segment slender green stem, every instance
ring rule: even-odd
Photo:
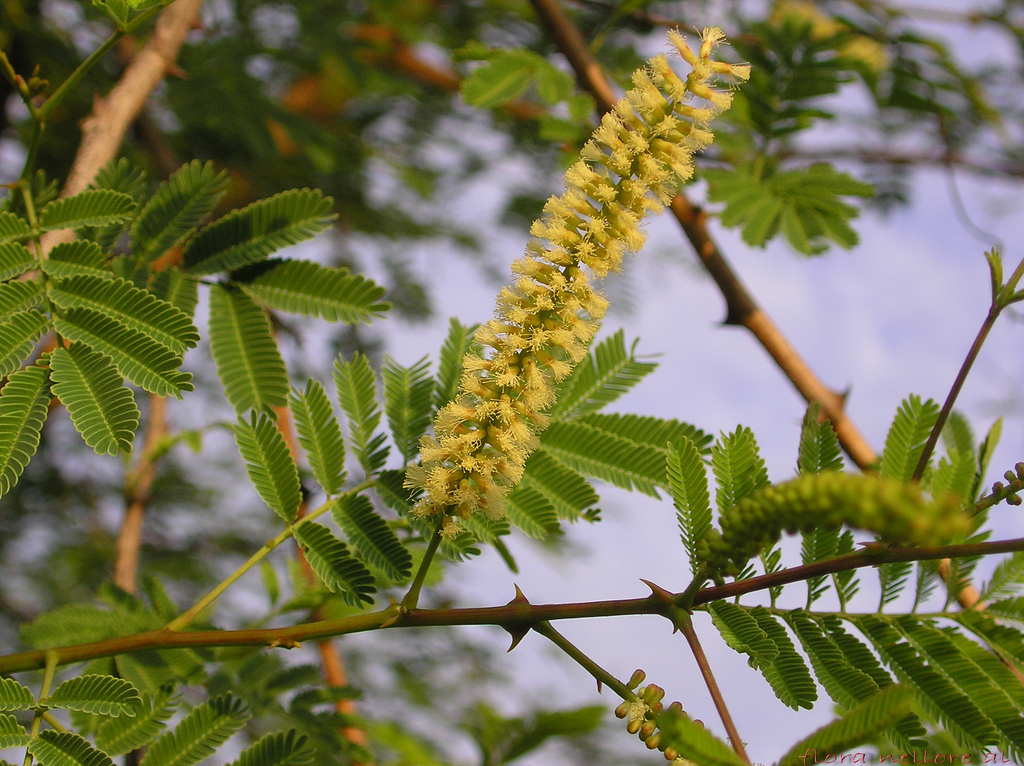
[[[51,712],[45,711],[42,716],[43,719],[50,727],[59,732],[68,731]]]
[[[688,614],[678,620],[677,625],[686,639],[695,658],[710,695],[722,721],[734,750],[743,761],[749,764],[750,760],[746,752],[742,739],[739,734],[697,635],[692,624],[692,620]]]
[[[245,562],[186,611],[165,626],[165,630],[178,631],[184,629],[204,610],[209,606],[232,585],[270,553],[281,544],[293,536],[297,527],[314,519],[326,512],[333,506],[334,501],[327,501],[317,508],[289,525],[279,534],[269,540]]]
[[[432,536],[409,589],[401,603],[405,609],[411,610],[416,608],[421,590],[431,564],[441,541],[443,524],[439,523]]]
[[[49,696],[54,675],[59,663],[59,655],[54,650],[46,650],[45,655],[45,671],[38,699],[39,704],[43,705]],[[44,708],[38,707],[35,711],[30,732],[30,738],[35,739],[39,735],[42,721],[46,712]],[[32,762],[32,756],[30,752],[26,751],[24,762],[24,766],[30,766]]]
[[[613,691],[625,700],[633,700],[637,697],[627,686],[598,664],[561,634],[547,621],[535,625],[534,630],[547,638],[566,654],[592,675],[599,683],[609,687]]]
[[[1003,309],[1008,305],[1008,300],[1015,290],[1017,285],[1024,275],[1024,259],[1022,259],[1008,281],[995,294],[987,315],[980,328],[959,370],[922,452],[912,477],[913,481],[919,481],[923,476],[945,424],[952,410],[956,400],[979,353],[991,330]]]

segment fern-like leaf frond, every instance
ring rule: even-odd
[[[163,732],[169,719],[173,716],[176,702],[166,689],[157,693],[155,697],[143,692],[141,708],[133,718],[123,716],[108,720],[100,725],[96,733],[96,745],[102,750],[112,756],[119,756],[148,745]]]
[[[228,400],[239,415],[250,409],[265,410],[286,404],[289,387],[285,365],[273,336],[268,318],[263,312],[246,294],[231,286],[215,285],[210,289],[210,312],[209,335],[211,353]]]
[[[818,473],[828,470],[843,470],[843,458],[837,436],[829,421],[819,422],[820,403],[815,402],[808,407],[802,424],[797,467],[799,473]]]
[[[330,591],[340,594],[345,601],[353,606],[360,606],[365,603],[372,603],[371,595],[376,591],[373,576],[359,560],[352,555],[345,543],[340,540],[325,526],[310,522],[295,526],[294,534],[296,541],[301,545],[312,568]]]
[[[183,274],[177,267],[169,267],[153,275],[150,286],[150,291],[160,299],[170,304],[191,319],[194,315],[198,300],[198,280]]]
[[[0,317],[6,317],[9,313],[32,309],[40,303],[43,295],[43,284],[42,279],[32,279],[0,283]]]
[[[332,515],[352,545],[366,561],[384,572],[388,578],[397,583],[405,581],[412,570],[412,557],[383,518],[374,511],[372,504],[365,496],[346,494],[338,498],[331,509]]]
[[[711,450],[711,465],[717,484],[716,500],[719,511],[723,512],[768,483],[767,470],[753,433],[749,428],[740,426],[731,434],[722,434]]]
[[[182,393],[193,390],[191,373],[179,371],[183,358],[149,335],[126,324],[106,313],[83,307],[69,309],[54,321],[54,327],[64,338],[84,344],[112,359],[121,375],[150,393],[182,399]]]
[[[149,747],[142,761],[143,766],[190,766],[212,755],[216,748],[243,726],[248,718],[243,701],[228,694],[211,699],[195,708],[170,732],[165,733]]]
[[[131,391],[123,385],[123,380],[110,358],[79,343],[73,343],[67,348],[57,348],[50,356],[51,377],[53,394],[64,404],[76,429],[88,446],[99,454],[115,454],[120,451],[129,452],[139,422],[140,414]]]
[[[336,494],[344,484],[346,476],[344,443],[340,427],[323,386],[318,381],[309,380],[303,392],[293,390],[289,397],[289,406],[295,425],[298,441],[304,451],[315,479],[327,495]]]
[[[750,608],[750,614],[778,650],[777,656],[768,663],[758,667],[775,692],[777,697],[790,708],[797,709],[801,708],[812,709],[817,698],[817,687],[804,661],[796,651],[792,642],[784,627],[762,606]]]
[[[108,226],[119,223],[127,219],[133,211],[136,203],[130,195],[103,189],[88,189],[76,195],[55,200],[42,209],[39,218],[39,227],[41,231],[47,231],[71,228]]]
[[[683,713],[670,708],[656,716],[657,727],[662,736],[662,743],[680,753],[685,753],[685,759],[703,766],[741,766],[745,763],[726,743],[719,739],[701,724],[690,719]]]
[[[882,477],[895,479],[904,483],[908,482],[912,477],[928,437],[938,417],[939,405],[931,399],[924,401],[917,395],[910,395],[900,405],[886,438],[885,445],[879,463],[879,472]]]
[[[535,490],[544,496],[554,509],[559,518],[576,521],[582,513],[599,502],[599,496],[583,476],[551,455],[542,451],[535,451],[528,460],[519,486]]]
[[[746,609],[730,602],[720,601],[711,604],[708,610],[715,626],[727,644],[736,651],[748,655],[751,666],[760,667],[770,665],[779,654],[779,650],[772,639],[766,634],[758,622]]]
[[[656,363],[641,361],[634,355],[638,340],[634,341],[630,349],[626,349],[623,330],[619,331],[601,342],[576,366],[571,374],[559,385],[556,402],[549,412],[552,417],[558,419],[569,419],[598,411],[628,392],[657,367]]]
[[[59,243],[53,248],[42,263],[42,269],[50,278],[60,280],[80,276],[87,276],[100,279],[113,279],[114,275],[107,266],[102,248],[96,243],[83,240],[75,240],[71,242]]]
[[[96,749],[84,738],[70,731],[59,732],[52,730],[44,730],[28,744],[28,752],[45,766],[113,766],[112,760],[104,753]]]
[[[67,680],[60,684],[46,700],[47,707],[64,709],[111,717],[124,716],[134,716],[142,704],[142,698],[134,685],[124,679],[103,675],[89,674]]]
[[[305,766],[315,761],[315,753],[307,744],[307,738],[292,730],[286,733],[280,732],[263,736],[255,743],[243,751],[237,760],[233,761],[229,766]]]
[[[25,729],[17,720],[14,716],[7,714],[0,714],[0,749],[23,747],[28,744],[29,738]]]
[[[453,317],[449,321],[449,330],[440,352],[434,398],[434,408],[438,410],[455,397],[461,377],[464,357],[474,346],[473,336],[478,326],[464,326]]]
[[[246,472],[261,498],[280,517],[287,523],[293,522],[297,516],[302,499],[298,470],[286,443],[275,421],[265,413],[252,412],[248,422],[241,419],[233,427],[237,446],[245,462]]]
[[[36,343],[46,330],[49,323],[43,315],[35,311],[20,311],[9,315],[0,324],[0,376],[8,375],[20,368],[23,362],[32,352]]]
[[[130,234],[130,246],[133,256],[144,261],[154,260],[189,236],[214,208],[225,192],[227,185],[227,177],[225,172],[216,173],[212,162],[202,163],[194,160],[176,171],[160,185],[135,218]]]
[[[558,515],[553,505],[543,493],[520,484],[506,496],[506,516],[511,523],[530,537],[537,539],[546,539],[549,535],[560,532]]]
[[[0,711],[16,711],[29,709],[35,705],[35,698],[29,689],[14,679],[8,678],[0,678]]]
[[[384,410],[398,452],[406,463],[413,459],[419,450],[419,440],[430,425],[434,382],[430,375],[429,358],[425,357],[407,368],[389,358],[385,359],[381,372],[384,396]]]
[[[334,216],[330,213],[333,202],[330,198],[324,198],[318,190],[301,189],[283,192],[228,214],[201,230],[186,246],[183,259],[183,269],[194,276],[212,275],[223,271],[232,271],[263,260],[276,251],[309,238],[326,229]]]
[[[376,472],[385,462],[389,449],[384,443],[384,434],[375,432],[380,423],[381,413],[376,397],[376,379],[366,356],[357,352],[349,362],[339,355],[333,366],[333,376],[340,404],[347,417],[348,427],[352,450],[368,475]]]
[[[391,307],[389,303],[382,301],[385,289],[364,276],[350,273],[343,269],[327,267],[310,261],[286,259],[273,259],[258,263],[232,274],[233,281],[257,301],[272,309],[319,318],[328,321],[350,324],[369,323],[379,314]]]
[[[22,245],[14,242],[1,242],[0,247],[0,281],[5,281],[23,274],[36,266],[36,259],[28,249]]]
[[[696,573],[699,568],[696,549],[698,541],[703,538],[711,527],[712,516],[706,467],[697,446],[688,438],[683,437],[674,445],[670,444],[667,453],[667,472],[670,491],[677,514],[681,537],[689,559],[692,571]]]
[[[12,242],[18,242],[27,239],[31,236],[32,232],[30,224],[19,216],[9,211],[0,211],[0,245]]]

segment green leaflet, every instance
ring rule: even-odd
[[[143,766],[190,766],[213,754],[215,748],[225,741],[246,723],[248,716],[243,701],[228,694],[213,698],[195,708],[170,732],[165,733],[149,747],[142,761]]]
[[[738,652],[746,654],[750,657],[751,665],[756,667],[770,664],[778,656],[779,650],[773,641],[763,630],[756,619],[744,608],[730,602],[720,601],[710,604],[708,610],[712,616],[713,622],[727,644]]]
[[[464,326],[453,317],[449,321],[449,330],[440,352],[437,377],[434,396],[434,408],[439,409],[456,396],[461,375],[463,358],[474,346],[473,335],[477,326]]]
[[[669,488],[677,514],[681,537],[694,573],[699,569],[696,548],[698,542],[711,528],[712,516],[706,468],[700,452],[692,440],[684,436],[674,445],[668,444],[666,457]]]
[[[535,490],[542,494],[552,506],[559,518],[575,521],[587,510],[599,503],[599,496],[583,476],[551,455],[542,451],[535,451],[527,461],[522,478],[518,486]]]
[[[150,285],[150,289],[154,295],[170,304],[190,318],[194,317],[196,307],[198,300],[198,280],[185,275],[177,267],[170,267],[153,275]]]
[[[227,189],[227,176],[225,172],[216,173],[212,162],[202,163],[194,160],[176,171],[160,185],[136,217],[130,232],[130,250],[135,258],[145,261],[153,261],[189,236],[212,211]]]
[[[246,464],[246,472],[260,496],[275,513],[290,525],[296,518],[302,499],[298,470],[283,436],[274,420],[265,413],[252,412],[248,422],[241,419],[233,427],[237,446]]]
[[[528,486],[519,484],[506,497],[506,516],[511,523],[530,537],[542,540],[561,531],[557,513],[553,505],[544,494]]]
[[[286,404],[288,389],[287,372],[274,338],[268,318],[250,298],[235,287],[218,284],[211,286],[209,336],[211,352],[228,400],[239,415],[250,409],[265,410]]]
[[[88,346],[112,359],[120,375],[149,392],[161,396],[173,396],[179,400],[184,392],[193,390],[191,374],[178,370],[182,362],[181,356],[150,336],[125,324],[107,314],[87,308],[72,308],[54,322],[55,329],[65,338]]]
[[[49,323],[43,315],[35,311],[20,311],[9,315],[0,324],[0,376],[8,375],[19,369],[24,361],[32,352],[36,343],[46,330]]]
[[[616,400],[629,391],[657,367],[656,363],[639,361],[635,355],[635,349],[640,339],[635,340],[627,352],[623,331],[619,330],[613,335],[603,340],[575,367],[570,375],[558,385],[556,404],[549,410],[550,417],[565,420],[595,412]]]
[[[16,242],[27,239],[31,236],[31,229],[27,221],[9,211],[0,211],[0,245],[12,242]]]
[[[13,242],[1,242],[0,247],[0,281],[8,280],[21,275],[36,266],[36,259],[27,248],[20,244]],[[1,215],[10,215],[9,212]]]
[[[6,714],[0,714],[0,750],[8,748],[23,747],[28,744],[29,738],[24,727],[19,724],[14,716]]]
[[[364,603],[372,603],[371,593],[376,592],[373,576],[360,561],[351,554],[345,544],[341,541],[325,526],[310,522],[295,526],[294,538],[301,545],[312,568],[330,591],[338,593],[352,606],[360,606]]]
[[[96,749],[83,738],[72,732],[58,732],[51,730],[44,730],[28,744],[28,751],[45,766],[113,766],[111,759],[104,753]]]
[[[386,356],[381,372],[384,395],[384,409],[395,444],[405,463],[411,462],[418,453],[420,437],[427,431],[431,422],[434,381],[430,375],[429,357],[424,357],[409,367],[403,366]]]
[[[98,172],[89,187],[96,189],[107,189],[128,195],[135,201],[136,205],[140,204],[148,193],[148,186],[146,172],[133,166],[125,157],[109,162]],[[79,229],[78,236],[90,240],[105,250],[112,250],[125,230],[127,221],[118,221],[108,225],[97,227],[86,226]]]
[[[71,242],[59,243],[53,248],[42,263],[42,270],[53,279],[68,279],[78,276],[87,276],[105,280],[114,278],[113,274],[107,266],[103,250],[97,243],[82,240],[75,240]]]
[[[751,615],[765,634],[774,644],[778,652],[777,656],[768,663],[759,667],[780,700],[789,707],[795,709],[803,708],[812,709],[817,698],[817,687],[804,661],[796,651],[785,629],[764,607],[756,606],[749,610]]]
[[[0,711],[10,711],[27,710],[35,705],[35,698],[29,689],[14,679],[0,677]]]
[[[57,348],[50,357],[52,392],[65,406],[75,427],[87,444],[99,454],[115,454],[119,451],[130,452],[135,431],[138,427],[140,414],[131,391],[123,385],[123,379],[109,358],[79,343],[73,343],[67,348]]]
[[[249,264],[261,261],[277,250],[309,238],[326,229],[334,216],[330,213],[333,202],[332,198],[324,198],[318,190],[301,189],[283,192],[228,214],[200,231],[186,246],[183,259],[183,271],[195,276],[201,276],[239,269]]]
[[[717,484],[716,499],[719,512],[724,512],[755,491],[768,484],[767,471],[753,433],[749,428],[739,426],[736,431],[728,435],[722,434],[711,450],[711,465]]]
[[[798,474],[817,473],[828,470],[843,470],[843,457],[836,433],[828,420],[818,422],[820,406],[816,401],[806,410],[802,424],[797,466]]]
[[[684,755],[686,759],[703,766],[743,766],[745,762],[724,742],[718,738],[702,725],[690,720],[684,712],[668,709],[656,716],[657,726],[662,735],[662,744],[667,747],[671,747]]]
[[[905,483],[911,479],[928,437],[937,419],[939,408],[938,404],[932,400],[922,401],[918,395],[912,395],[903,400],[886,437],[885,446],[879,461],[879,473],[882,477],[895,479]]]
[[[265,735],[242,752],[237,760],[233,761],[230,766],[305,766],[316,761],[316,754],[307,744],[307,737],[299,735],[293,730]]]
[[[842,753],[859,745],[874,742],[879,731],[888,727],[903,717],[910,711],[914,695],[912,689],[902,686],[891,686],[867,699],[842,717],[818,729],[809,736],[792,747],[780,760],[777,766],[796,766],[804,764],[810,752],[825,754]]]
[[[990,578],[982,587],[979,598],[984,601],[1013,595],[1022,589],[1024,585],[1024,551],[1016,551],[1004,559],[997,565]]]
[[[89,226],[95,227],[106,226],[126,220],[135,208],[135,201],[128,195],[110,190],[88,189],[76,195],[55,200],[42,209],[39,216],[39,231],[46,231]]]
[[[133,717],[142,704],[142,699],[137,689],[129,681],[111,676],[101,675],[84,675],[61,683],[46,700],[47,707],[71,710],[105,716],[124,716]]]
[[[348,539],[365,561],[380,569],[395,583],[401,583],[409,577],[412,569],[412,557],[383,518],[374,511],[372,504],[365,496],[347,494],[339,497],[331,507],[331,514]]]
[[[374,433],[380,422],[381,414],[376,398],[376,380],[366,356],[357,352],[349,362],[340,355],[335,361],[333,368],[333,376],[340,404],[348,419],[349,436],[352,450],[367,474],[372,474],[383,466],[389,452],[383,433]]]
[[[533,78],[537,65],[538,56],[530,51],[520,50],[499,51],[489,62],[475,70],[462,81],[461,94],[464,101],[471,106],[482,108],[490,108],[507,102],[521,95]]]
[[[181,355],[188,349],[195,347],[199,339],[198,332],[187,315],[148,291],[137,288],[125,280],[82,275],[59,281],[52,285],[48,292],[50,299],[64,311],[82,307],[103,313],[132,329],[158,342],[174,354]]]
[[[31,309],[40,303],[43,293],[43,285],[42,280],[35,278],[23,281],[19,280],[0,284],[0,316],[5,318],[9,313]]]
[[[327,495],[335,495],[344,485],[346,476],[344,443],[340,427],[323,386],[318,381],[309,380],[303,393],[293,389],[289,396],[289,406],[295,425],[298,441],[304,451],[315,479]]]
[[[110,719],[101,724],[96,733],[96,745],[102,750],[112,756],[118,756],[149,745],[166,727],[166,723],[173,715],[176,703],[166,688],[154,697],[147,693],[142,693],[142,704],[136,715],[130,718],[125,716]]]
[[[273,259],[260,262],[232,275],[233,282],[256,300],[270,308],[349,324],[368,323],[391,306],[382,300],[385,289],[359,274],[349,274],[347,270],[327,267],[310,261]]]

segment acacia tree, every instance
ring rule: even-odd
[[[988,253],[993,301],[945,403],[907,396],[878,455],[757,304],[726,260],[707,227],[708,212],[687,196],[698,150],[712,211],[754,248],[779,236],[807,256],[856,243],[852,197],[897,201],[903,191],[887,167],[934,162],[1002,176],[1016,173],[1013,141],[989,142],[1016,114],[1010,97],[961,69],[941,43],[916,31],[913,17],[883,5],[779,2],[762,18],[730,14],[732,51],[722,54],[720,30],[706,28],[697,41],[669,32],[676,63],[660,55],[640,67],[637,34],[675,24],[650,5],[587,8],[574,22],[555,1],[536,0],[532,8],[371,4],[358,11],[241,5],[208,18],[211,34],[180,57],[193,79],[145,105],[200,11],[197,3],[107,3],[89,10],[91,28],[114,31],[75,66],[75,50],[53,53],[54,33],[28,24],[37,8],[13,15],[0,65],[23,112],[24,163],[0,214],[3,387],[0,391],[0,480],[7,540],[53,520],[38,497],[74,497],[72,451],[49,434],[68,416],[86,446],[125,468],[115,489],[125,512],[112,551],[79,549],[73,561],[114,581],[74,587],[46,569],[68,550],[48,551],[36,585],[56,607],[40,614],[6,587],[6,615],[21,626],[23,649],[0,657],[0,743],[44,764],[196,763],[244,729],[236,763],[442,763],[448,757],[425,743],[406,716],[361,720],[333,637],[374,630],[429,641],[403,629],[498,625],[517,643],[531,631],[544,636],[618,698],[626,729],[673,762],[747,763],[743,722],[734,722],[692,619],[706,612],[718,633],[760,671],[783,705],[810,709],[823,688],[838,710],[836,721],[797,740],[780,764],[872,747],[897,759],[924,749],[964,758],[1019,757],[1024,741],[1021,539],[989,540],[988,513],[1020,502],[1024,463],[990,486],[985,477],[999,432],[977,443],[953,404],[990,328],[1019,298],[1023,263],[1006,276],[998,251]],[[289,358],[289,314],[356,327],[386,317],[389,294],[358,271],[278,253],[323,232],[339,216],[347,229],[374,232],[383,225],[361,176],[402,142],[383,137],[388,119],[422,128],[394,102],[409,80],[454,92],[513,132],[517,149],[550,162],[552,141],[568,160],[564,188],[544,204],[492,319],[472,328],[454,321],[435,362],[373,364],[363,337],[350,332],[324,383]],[[603,410],[654,370],[615,333],[588,349],[608,305],[597,282],[643,245],[642,220],[667,206],[725,297],[728,323],[747,327],[808,402],[794,478],[771,484],[753,432],[743,426],[716,439],[693,424]],[[509,534],[551,539],[565,521],[598,520],[596,481],[671,499],[692,580],[649,586],[649,595],[629,600],[534,605],[520,593],[504,606],[423,608],[420,599],[448,569],[491,545],[514,567]],[[219,534],[226,561],[234,547],[243,558],[225,577],[205,561],[208,548],[176,550],[172,536],[142,546],[157,503],[191,504],[213,515],[196,470],[177,447],[226,426],[220,419],[176,431],[165,400],[223,396],[233,412],[229,428],[250,484],[278,519],[244,535]],[[687,698],[666,706],[662,688],[602,667],[556,630],[559,619],[661,614],[682,634],[709,690],[714,710],[698,711]],[[487,764],[515,761],[551,737],[592,731],[598,709],[542,710],[511,720],[483,707],[468,726]],[[849,82],[874,97],[876,133],[840,157],[871,164],[876,187],[825,162],[839,151],[809,152],[799,138],[829,113],[822,100]],[[242,623],[211,611],[226,591],[260,566],[270,609]],[[85,120],[73,163],[61,136],[85,81],[105,90],[104,77],[115,84]],[[412,202],[383,223],[405,236],[459,236],[440,212],[425,220]],[[321,670],[285,661],[276,650],[318,641]],[[420,289],[393,263],[391,291],[415,314]],[[467,76],[426,63],[415,43],[440,44]],[[910,156],[870,145],[909,130],[925,148]],[[1008,8],[951,20],[996,25],[1020,38]],[[32,55],[71,63],[61,81],[24,63]],[[299,546],[287,583],[271,561],[290,538]],[[866,567],[878,573],[877,605],[855,598]],[[349,60],[317,45],[339,29],[353,42]],[[410,689],[438,706],[444,693],[426,671]],[[395,162],[413,188],[431,174],[408,155]],[[983,556],[1003,557],[980,591],[970,580]],[[799,561],[787,561],[778,545],[782,532],[802,535]],[[138,119],[131,160],[116,157],[128,128]],[[336,198],[310,189],[260,189],[278,182],[324,185]],[[254,60],[246,29],[278,56]],[[203,391],[206,348],[221,385]],[[175,131],[159,130],[160,107],[179,118]],[[125,44],[156,18],[156,27],[136,50]],[[207,344],[194,323],[202,292]],[[620,101],[602,63],[629,89]],[[576,79],[551,62],[564,55]],[[103,71],[116,51],[125,67]],[[909,610],[893,605],[910,588]]]

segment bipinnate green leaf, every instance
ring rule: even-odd
[[[246,464],[246,472],[258,493],[271,509],[287,523],[293,522],[297,516],[302,499],[298,470],[282,434],[273,418],[266,414],[252,412],[248,422],[241,418],[233,427],[237,446]]]
[[[212,755],[217,748],[245,724],[249,717],[242,700],[227,694],[211,699],[195,708],[170,732],[165,733],[149,747],[142,761],[143,766],[190,766]]]
[[[406,463],[412,460],[419,451],[419,440],[431,424],[432,400],[434,381],[430,375],[429,360],[426,356],[407,368],[386,357],[381,372],[383,381],[384,409],[396,447]]]
[[[595,412],[616,400],[633,388],[645,377],[656,369],[658,364],[639,360],[634,353],[639,340],[635,340],[628,351],[625,345],[624,332],[620,330],[599,343],[573,370],[571,374],[558,385],[556,402],[549,411],[551,417],[565,420]]]
[[[357,352],[349,362],[339,355],[332,370],[340,404],[347,417],[349,435],[352,451],[366,472],[371,475],[383,466],[388,453],[384,434],[375,432],[380,423],[381,413],[377,402],[375,377],[366,355]]]
[[[477,326],[465,326],[452,316],[449,320],[449,331],[440,351],[437,376],[434,392],[434,408],[439,409],[456,396],[463,366],[463,358],[474,346],[473,336]]]
[[[310,379],[304,391],[292,390],[289,396],[289,406],[295,425],[297,438],[305,454],[315,479],[327,495],[335,495],[344,485],[346,476],[344,443],[340,427],[323,386],[318,381]]]
[[[657,726],[662,735],[661,741],[664,746],[673,748],[688,760],[701,766],[743,766],[745,763],[731,748],[702,725],[691,720],[685,713],[670,708],[657,715],[656,720]]]
[[[225,172],[215,172],[212,162],[201,163],[196,159],[175,171],[166,181],[160,184],[134,220],[130,233],[130,248],[134,257],[146,261],[154,260],[189,236],[212,211],[227,189],[227,176]]]
[[[820,728],[791,748],[780,760],[777,766],[803,766],[809,756],[814,757],[841,753],[858,746],[876,741],[879,732],[891,726],[909,713],[913,705],[914,693],[910,687],[894,685],[877,693],[865,700],[841,717]]]
[[[198,280],[184,274],[176,267],[170,267],[153,275],[150,285],[151,292],[162,300],[170,304],[191,319],[194,315],[198,299]]]
[[[882,477],[895,479],[904,483],[910,481],[922,453],[926,441],[938,417],[939,407],[937,403],[930,399],[924,401],[918,396],[912,394],[901,403],[887,435],[884,448],[879,460],[879,473]]]
[[[187,245],[183,257],[183,270],[194,276],[210,275],[225,271],[233,271],[265,259],[277,250],[310,238],[327,228],[334,216],[330,212],[334,201],[330,198],[324,198],[319,190],[302,189],[283,192],[230,213],[202,229]]]
[[[78,194],[53,201],[40,212],[39,225],[40,231],[46,231],[89,226],[94,227],[106,226],[126,220],[135,209],[135,202],[130,195],[103,189],[88,189]]]
[[[988,581],[981,587],[980,600],[987,601],[1013,595],[1024,589],[1024,551],[1017,551],[999,562]]]
[[[52,730],[44,730],[28,744],[28,752],[44,766],[113,766],[112,760],[104,753],[96,749],[84,738],[70,731],[59,732]]]
[[[88,446],[99,454],[115,454],[120,451],[129,452],[139,422],[140,414],[130,389],[124,386],[122,377],[110,358],[80,343],[73,343],[67,348],[57,348],[50,357],[52,392],[65,406],[76,429]]]
[[[553,505],[544,494],[531,487],[519,484],[506,497],[505,511],[507,519],[516,527],[532,538],[542,540],[561,531],[557,513]]]
[[[21,275],[35,267],[37,263],[36,259],[26,247],[14,242],[1,242],[0,247],[0,281],[5,281]],[[1,216],[11,214],[0,214]]]
[[[35,698],[29,689],[14,679],[0,677],[0,711],[14,711],[31,709],[35,704]]]
[[[28,222],[19,216],[9,211],[0,211],[0,245],[12,242],[17,242],[29,238],[32,232]]]
[[[843,457],[836,433],[828,420],[819,422],[820,404],[814,401],[806,410],[802,424],[797,469],[799,474],[818,473],[828,470],[843,470]]]
[[[542,451],[535,451],[527,461],[522,478],[518,486],[535,490],[544,496],[554,509],[559,518],[575,521],[588,509],[599,503],[599,496],[583,476],[553,456]]]
[[[7,714],[0,714],[0,750],[9,748],[22,747],[28,744],[29,738],[24,727],[20,725],[14,716]]]
[[[107,266],[103,250],[98,244],[84,240],[74,240],[70,242],[60,243],[53,247],[42,264],[43,271],[51,278],[57,280],[68,279],[78,276],[86,276],[102,279],[113,279],[114,275]]]
[[[785,629],[764,607],[756,606],[748,611],[776,648],[777,654],[770,662],[760,663],[756,665],[772,687],[779,699],[790,708],[797,709],[802,708],[811,709],[817,699],[817,687],[803,659],[796,651]]]
[[[711,527],[712,515],[706,467],[698,448],[689,438],[683,436],[674,444],[668,444],[666,457],[669,488],[677,514],[681,537],[689,559],[692,571],[696,573],[699,567],[696,550],[697,544]]]
[[[748,427],[740,426],[731,434],[722,434],[711,450],[711,465],[717,484],[716,500],[719,511],[723,512],[768,483],[767,469],[759,453],[759,449],[753,432]]]
[[[817,622],[800,609],[785,612],[785,617],[811,662],[816,676],[831,698],[843,709],[851,709],[877,692],[879,687],[872,678],[858,668],[851,664]]]
[[[522,94],[533,78],[537,67],[536,54],[523,50],[500,51],[489,61],[475,70],[463,80],[461,87],[461,95],[466,104],[482,108],[489,108],[506,103]]]
[[[306,736],[301,736],[294,730],[265,735],[245,750],[229,766],[305,766],[315,761],[316,753],[308,746]]]
[[[109,719],[100,725],[96,733],[96,746],[111,756],[119,756],[148,745],[165,730],[167,721],[173,716],[176,704],[167,687],[153,696],[144,692],[142,696],[142,703],[134,717],[123,716]]]
[[[82,307],[106,314],[128,327],[150,337],[175,354],[180,355],[198,343],[199,333],[187,315],[147,290],[140,289],[123,279],[83,275],[55,282],[48,292],[50,299],[63,310]]]
[[[48,327],[49,323],[45,316],[36,311],[21,311],[8,315],[0,324],[0,376],[8,375],[20,368],[23,362],[32,352],[36,343]]]
[[[6,318],[9,314],[34,308],[41,302],[44,290],[42,280],[37,278],[25,280],[18,280],[4,283],[0,283],[0,317]]]
[[[137,689],[129,681],[111,676],[91,674],[70,679],[60,684],[46,700],[46,707],[64,709],[105,716],[134,716],[142,705],[142,699]]]
[[[286,259],[270,259],[232,273],[233,282],[260,303],[272,309],[350,324],[368,323],[391,306],[382,300],[385,289],[362,275],[348,273],[345,269],[327,267],[310,261]]]
[[[359,560],[353,556],[346,545],[340,540],[325,526],[310,522],[296,525],[294,532],[295,539],[303,549],[310,565],[328,589],[341,595],[345,601],[353,606],[360,606],[365,603],[372,603],[371,593],[376,592],[373,576]]]
[[[367,562],[381,570],[394,582],[399,583],[407,579],[412,570],[412,557],[383,518],[376,513],[369,499],[362,495],[344,494],[337,499],[331,509],[332,515],[352,545]]]
[[[182,398],[182,393],[193,390],[191,373],[181,371],[182,356],[144,332],[134,328],[107,313],[83,307],[77,307],[68,310],[54,321],[54,327],[65,339],[79,342],[110,358],[121,376],[149,392],[160,396]]]
[[[289,387],[285,365],[273,336],[269,320],[260,308],[248,296],[237,288],[227,285],[213,285],[210,290],[210,311],[209,336],[211,353],[228,400],[239,415],[250,409],[265,410],[286,404]]]

